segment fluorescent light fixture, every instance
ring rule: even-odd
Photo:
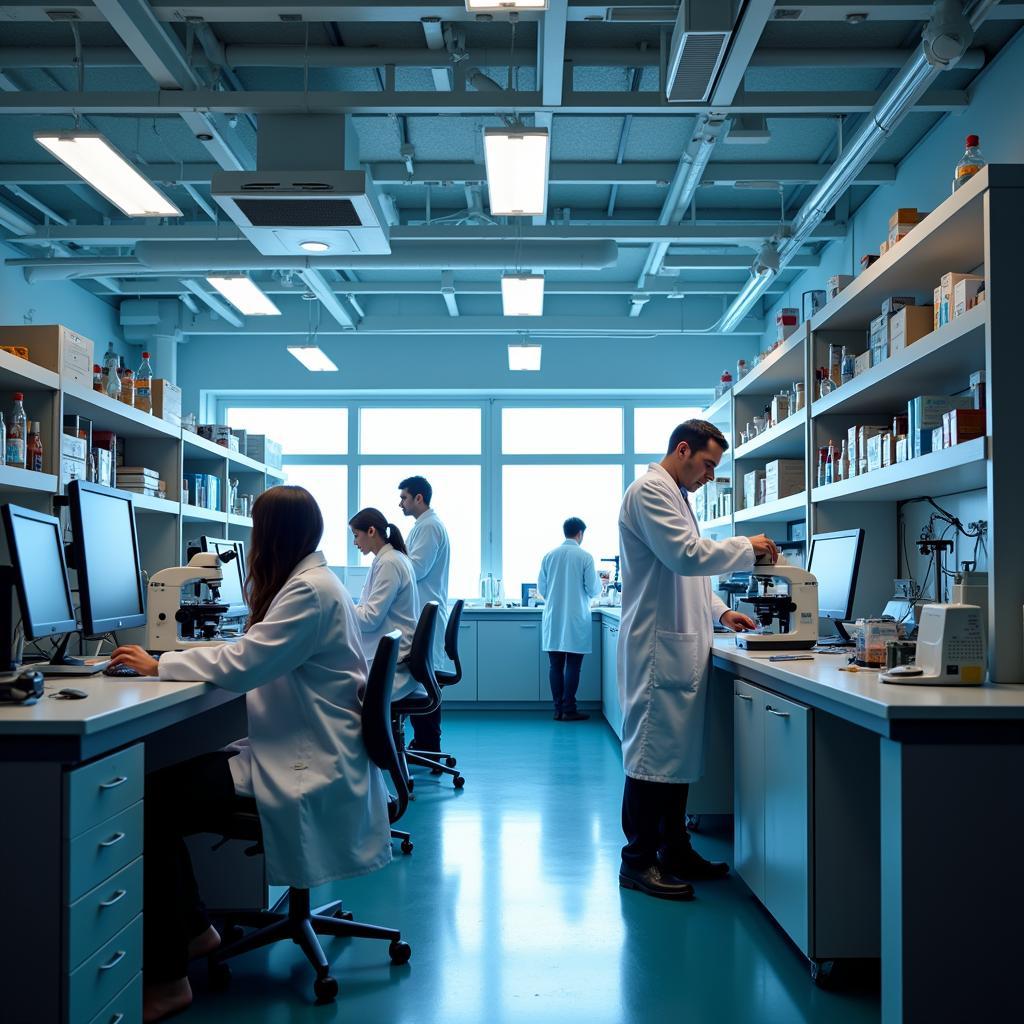
[[[300,242],[300,248],[307,252],[316,253],[321,253],[329,251],[330,247],[326,242],[314,240]]]
[[[207,282],[211,285],[244,315],[250,316],[274,316],[281,315],[281,311],[273,302],[251,279],[244,275],[218,275],[206,277]]]
[[[288,352],[298,360],[307,370],[315,372],[337,372],[339,368],[335,364],[318,346],[288,346]]]
[[[549,0],[466,0],[466,9],[470,12],[495,12],[517,10],[525,10],[532,11],[548,9]]]
[[[538,343],[522,342],[524,343],[508,343],[508,365],[510,371],[540,371],[541,367],[542,345]]]
[[[33,134],[36,141],[55,157],[129,217],[182,217],[182,211],[153,185],[100,134],[72,131],[41,131]]]
[[[514,129],[484,129],[484,148],[490,210],[493,215],[542,216],[546,214],[549,161],[549,134],[547,129],[518,128]]]
[[[504,275],[501,281],[504,316],[541,316],[543,312],[544,294],[544,275]]]

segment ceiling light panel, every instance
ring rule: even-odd
[[[504,275],[501,282],[502,290],[503,312],[505,316],[539,316],[543,315],[544,293],[544,275]]]
[[[466,0],[466,9],[470,12],[486,12],[517,11],[525,10],[530,11],[547,10],[550,0]]]
[[[300,362],[308,370],[312,372],[337,372],[339,368],[335,364],[318,346],[288,346],[288,352]]]
[[[493,215],[528,216],[542,216],[546,214],[549,161],[549,132],[545,129],[484,129],[484,148],[490,210]]]
[[[508,348],[508,366],[510,371],[529,371],[536,372],[541,370],[542,345],[538,344],[526,343],[509,343]]]
[[[35,140],[61,162],[129,217],[182,217],[182,211],[153,185],[100,134],[81,132],[41,132],[34,133]]]
[[[281,315],[281,311],[265,293],[249,278],[243,275],[219,275],[206,277],[208,282],[213,287],[245,316],[274,316]]]

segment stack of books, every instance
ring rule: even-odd
[[[144,467],[126,466],[117,468],[117,488],[152,497],[163,497],[166,492],[165,482],[160,479],[157,471]]]

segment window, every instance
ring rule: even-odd
[[[527,408],[513,407],[502,409],[502,452],[507,455],[563,455],[620,454],[623,450],[623,414],[621,408]]]
[[[359,507],[376,507],[407,537],[415,520],[403,516],[400,510],[398,485],[401,480],[412,475],[424,475],[434,489],[431,505],[445,524],[451,545],[451,561],[449,577],[449,593],[452,598],[476,596],[479,588],[482,519],[484,514],[481,499],[481,468],[477,465],[363,465],[359,471]],[[363,558],[364,565],[371,559]]]
[[[502,472],[502,561],[505,592],[509,598],[519,598],[521,583],[536,582],[543,555],[564,541],[562,523],[571,516],[579,516],[588,525],[582,546],[592,553],[599,568],[601,558],[618,554],[618,517],[622,496],[622,468],[618,465],[567,465],[505,465]]]
[[[691,418],[700,418],[701,410],[697,408],[638,408],[634,410],[634,453],[657,453],[661,456],[666,452],[671,435],[676,426]]]
[[[382,408],[373,407],[360,409],[360,453],[372,455],[479,455],[481,451],[481,412],[479,408]]]
[[[309,408],[305,407],[283,408],[236,408],[228,409],[227,425],[236,429],[244,429],[252,433],[265,434],[281,444],[286,455],[314,455],[345,454],[348,450],[348,410],[344,408]]]
[[[305,465],[292,463],[286,467],[287,483],[300,485],[310,491],[319,504],[324,520],[324,533],[321,547],[330,566],[343,566],[348,563],[348,528],[347,524],[348,482],[348,467],[343,465]]]

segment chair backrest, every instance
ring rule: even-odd
[[[454,685],[462,679],[462,668],[458,648],[459,632],[464,601],[460,599],[451,608],[444,638],[444,647],[446,655],[454,664],[454,673],[442,672],[434,672],[441,687]]]
[[[363,741],[371,760],[382,770],[389,773],[398,801],[389,805],[389,815],[392,822],[397,821],[406,810],[409,799],[408,783],[400,763],[391,728],[391,704],[393,684],[401,636],[397,629],[381,637],[370,668],[362,706],[361,719]]]
[[[440,688],[436,678],[433,666],[433,640],[439,606],[435,600],[424,603],[413,637],[411,648],[405,662],[413,679],[423,685],[431,702],[431,707],[422,710],[431,711],[441,704]]]

